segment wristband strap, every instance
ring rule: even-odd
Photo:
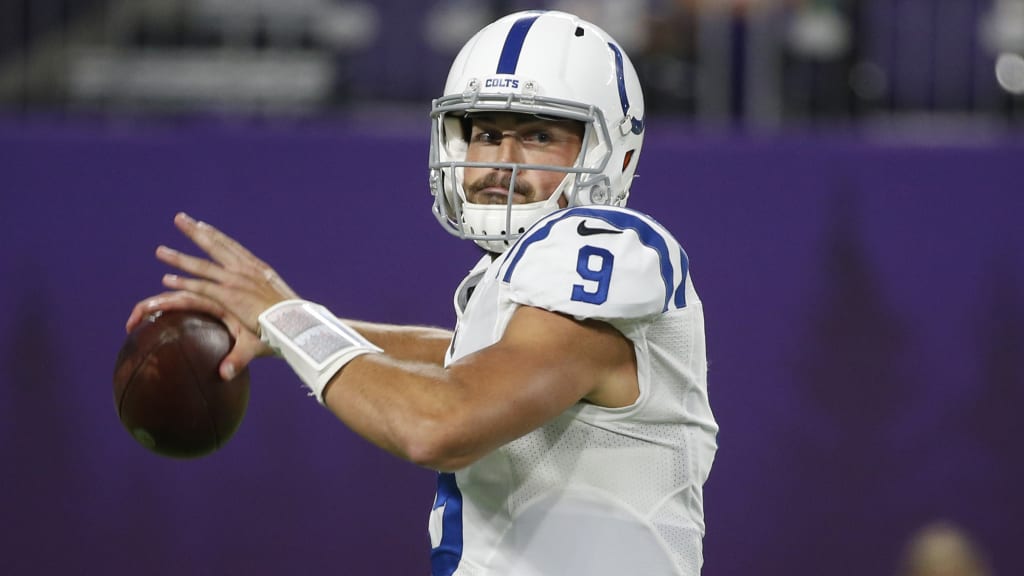
[[[324,405],[323,391],[329,381],[343,366],[358,356],[369,353],[382,353],[382,349],[374,345],[349,326],[337,318],[324,306],[304,300],[286,300],[275,305],[263,312],[258,318],[262,341],[284,358],[318,401]]]

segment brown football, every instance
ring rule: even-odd
[[[143,320],[128,336],[117,356],[113,382],[114,402],[121,423],[140,444],[160,455],[181,458],[194,458],[208,454],[223,446],[237,430],[245,414],[249,398],[249,373],[247,368],[230,381],[223,381],[217,368],[233,345],[233,338],[220,321],[208,315],[192,312],[172,311],[152,315]]]

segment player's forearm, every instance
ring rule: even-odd
[[[356,433],[398,457],[435,470],[452,471],[461,469],[506,443],[537,427],[577,403],[600,374],[609,371],[607,358],[618,358],[615,354],[576,355],[577,361],[567,362],[565,355],[557,352],[572,342],[581,342],[586,349],[594,342],[582,331],[551,330],[550,323],[533,330],[519,329],[520,335],[466,356],[446,368],[440,365],[397,360],[386,353],[364,355],[354,359],[333,377],[324,394],[324,401],[334,414]],[[525,345],[534,338],[545,339],[546,354],[525,355]],[[514,319],[510,324],[513,330],[518,325]],[[569,321],[550,315],[561,323]]]
[[[420,362],[439,366],[443,365],[445,355],[451,341],[452,335],[450,331],[438,328],[414,326],[403,326],[348,320],[344,321],[367,339],[384,350],[389,357],[402,361]]]
[[[475,441],[468,441],[457,431],[464,428],[462,403],[469,394],[459,382],[452,379],[448,371],[436,364],[398,360],[386,354],[370,355],[351,362],[333,379],[324,392],[325,405],[352,430],[379,447],[401,458],[428,468],[443,470],[459,468],[477,458]]]

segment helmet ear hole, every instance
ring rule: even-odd
[[[577,37],[583,37],[585,33],[585,31],[583,27],[579,26],[577,26],[575,30],[574,35]]]
[[[622,167],[622,171],[625,172],[629,165],[634,155],[635,149],[631,149],[625,153]]]

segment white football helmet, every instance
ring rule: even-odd
[[[490,252],[503,253],[532,223],[559,208],[558,199],[564,197],[568,206],[594,204],[625,206],[644,136],[644,103],[640,84],[632,63],[614,40],[598,27],[571,14],[554,11],[528,11],[508,15],[485,27],[467,42],[452,64],[442,97],[433,100],[430,163],[430,186],[434,197],[433,212],[443,226],[455,236],[471,239]],[[466,162],[467,145],[463,129],[464,115],[482,111],[512,112],[580,121],[585,127],[581,152],[572,166]],[[488,167],[511,171],[511,190],[521,170],[550,170],[565,173],[565,178],[547,201],[514,205],[511,193],[507,205],[487,205],[468,203],[464,189],[463,172],[465,167]]]

